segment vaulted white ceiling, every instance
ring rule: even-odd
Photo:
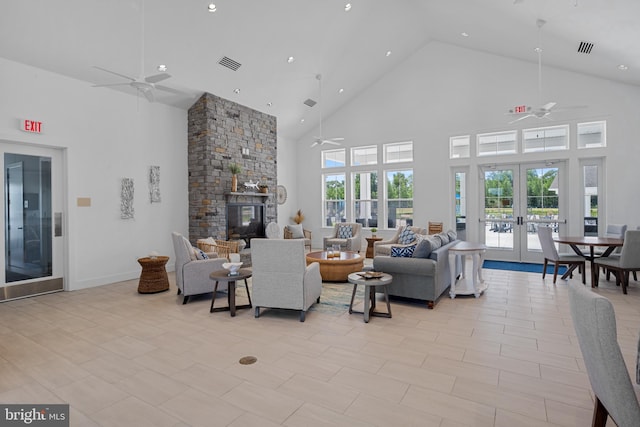
[[[87,86],[120,82],[121,78],[93,68],[97,66],[135,77],[140,76],[144,35],[144,75],[157,74],[158,64],[166,64],[172,77],[161,83],[185,93],[181,95],[158,92],[157,101],[187,109],[204,90],[277,117],[279,134],[296,139],[317,126],[321,106],[325,118],[426,44],[435,40],[536,63],[539,32],[535,22],[539,18],[548,21],[542,30],[543,64],[640,86],[640,2],[631,0],[325,0],[143,0],[34,0],[3,2],[0,18],[0,56],[87,82]],[[311,108],[303,104],[308,98],[319,101],[317,74],[323,74],[323,103]],[[235,72],[217,64],[225,56],[239,62],[241,67]],[[577,53],[580,41],[594,43],[591,54]],[[206,11],[209,3],[215,3],[217,10],[214,14]],[[345,12],[346,3],[352,3],[351,11]],[[628,67],[624,72],[617,67],[622,63]]]

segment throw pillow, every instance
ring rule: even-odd
[[[432,251],[432,245],[430,239],[422,238],[419,243],[417,243],[416,247],[413,253],[413,258],[428,258]]]
[[[197,259],[196,256],[195,248],[192,246],[188,239],[183,236],[183,242],[187,251],[188,251],[189,255],[189,256],[192,261]]]
[[[203,251],[200,249],[196,249],[196,258],[199,260],[209,259],[208,255]]]
[[[392,246],[391,249],[391,257],[412,257],[416,248],[416,245],[410,245],[408,246]]]
[[[409,226],[406,226],[405,228],[400,234],[398,238],[398,243],[405,245],[412,243],[415,239],[415,233],[411,230]]]
[[[338,225],[337,236],[335,237],[342,239],[347,239],[353,237],[351,225]]]
[[[457,239],[457,232],[453,230],[448,230],[447,233],[449,237],[450,241],[451,242]]]
[[[448,244],[450,241],[449,235],[445,232],[440,232],[442,233],[438,233],[438,235],[441,239],[443,244],[444,245]]]
[[[303,228],[301,224],[297,224],[293,225],[288,225],[286,226],[288,230],[289,232],[290,230],[293,239],[297,239],[304,238],[304,232]]]

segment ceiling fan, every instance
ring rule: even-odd
[[[322,81],[322,77],[320,73],[315,76],[319,83],[319,99],[320,109],[319,132],[320,136],[314,137],[314,141],[311,145],[312,148],[318,145],[323,145],[327,144],[334,145],[340,145],[340,141],[345,140],[342,137],[328,138],[323,137],[322,124]]]
[[[509,110],[506,114],[518,117],[508,123],[510,124],[533,117],[539,119],[552,120],[551,115],[552,111],[561,111],[578,108],[584,108],[584,106],[563,107],[562,109],[553,109],[558,104],[555,102],[548,102],[542,105],[542,58],[541,35],[542,28],[546,23],[546,21],[542,19],[537,19],[536,24],[538,28],[538,45],[535,50],[538,56],[538,92],[539,106],[535,108],[530,106],[523,105],[517,106]]]
[[[144,19],[144,0],[141,0],[141,63],[140,74],[137,78],[129,76],[104,68],[97,66],[93,67],[97,69],[123,78],[127,80],[126,82],[107,84],[103,84],[93,85],[93,87],[106,87],[129,86],[135,89],[138,94],[142,94],[150,102],[154,102],[155,98],[155,90],[159,90],[176,94],[181,94],[181,92],[171,88],[156,84],[171,77],[171,75],[164,72],[148,76],[144,76],[144,36],[145,32]]]

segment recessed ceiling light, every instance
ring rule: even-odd
[[[272,102],[268,102],[266,105],[269,107],[272,107],[273,103],[272,105]]]
[[[465,37],[469,37],[469,34],[467,32],[463,32],[462,31],[461,36]]]
[[[296,59],[292,56],[290,56],[289,58],[288,56],[287,62],[290,64],[294,62],[295,60]]]
[[[344,8],[345,12],[349,12],[350,11],[352,7],[351,3],[347,3]]]
[[[618,69],[621,70],[628,70],[628,66],[627,66],[624,64],[620,64],[619,66],[618,64]]]
[[[300,121],[301,124],[305,122],[305,120],[303,117]]]
[[[240,93],[240,89],[239,88],[235,88],[234,91],[235,94],[239,94]]]
[[[161,64],[157,66],[157,70],[163,72],[167,71],[167,69],[168,69],[166,65],[162,64]]]
[[[216,5],[212,3],[208,5],[208,11],[212,13],[216,12],[217,10]]]
[[[387,51],[385,55],[387,56],[385,57],[389,57],[392,53],[392,51],[390,50],[388,51]]]
[[[344,88],[340,88],[338,91],[338,93],[342,94],[344,92]]]

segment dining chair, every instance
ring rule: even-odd
[[[538,235],[543,253],[544,261],[542,276],[543,280],[546,275],[548,262],[552,262],[554,265],[554,271],[553,282],[555,285],[557,279],[558,269],[560,265],[568,265],[571,273],[577,266],[582,275],[582,283],[585,284],[585,258],[579,255],[559,254],[555,245],[552,234],[553,231],[551,227],[540,226],[538,229]]]
[[[574,282],[569,282],[569,304],[572,320],[591,386],[595,396],[594,409],[592,420],[592,427],[605,427],[608,417],[612,419],[618,427],[630,427],[640,425],[640,405],[637,398],[617,340],[617,332],[615,314],[613,306],[608,299]]]
[[[435,222],[429,221],[428,224],[428,235],[437,234],[443,231],[443,223],[441,222]]]
[[[623,294],[627,294],[627,288],[629,281],[629,272],[640,270],[640,230],[627,230],[624,237],[624,242],[619,256],[613,257],[602,257],[595,259],[594,264],[596,269],[594,277],[595,281],[594,285],[597,286],[599,277],[600,267],[613,272],[616,276],[616,285],[622,284]]]

